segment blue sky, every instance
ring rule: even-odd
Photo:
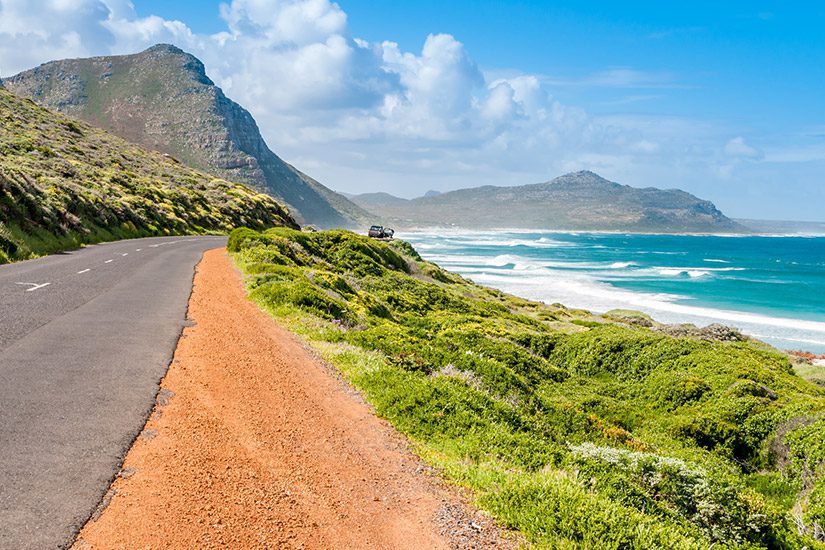
[[[743,124],[760,132],[780,132],[818,120],[825,123],[825,2],[721,2],[625,1],[619,2],[454,0],[377,3],[373,0],[343,0],[338,3],[348,15],[351,34],[371,41],[393,40],[408,52],[420,48],[424,38],[430,33],[449,33],[461,40],[481,67],[543,74],[568,84],[556,87],[558,96],[586,102],[597,112],[662,113],[724,119]],[[197,1],[135,0],[135,7],[141,15],[157,14],[187,22],[193,29],[210,34],[226,28],[218,13],[219,2]],[[587,77],[616,68],[631,69],[640,73],[621,85],[588,86]],[[632,109],[617,109],[622,104],[633,103]]]
[[[203,58],[213,79],[255,115],[267,140],[276,152],[334,189],[355,192],[380,188],[405,196],[480,184],[517,184],[544,181],[571,169],[591,169],[619,182],[639,186],[680,187],[716,202],[726,212],[737,217],[825,220],[825,32],[825,2],[614,2],[453,0],[404,2],[301,0],[234,0],[221,11],[219,1],[79,0],[94,18],[109,10],[104,26],[109,35],[95,36],[93,21],[78,18],[79,46],[67,40],[28,49],[36,53],[17,60],[20,68],[69,52],[81,54],[127,53],[157,41],[171,41]],[[0,18],[0,36],[26,25],[25,19]],[[0,15],[9,15],[20,0],[0,0]],[[0,67],[15,66],[12,54],[0,48]]]

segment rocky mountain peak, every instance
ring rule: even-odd
[[[203,63],[194,56],[170,44],[158,44],[138,54],[50,62],[15,76],[7,81],[7,86],[15,93],[108,130],[142,146],[168,154],[184,163],[231,181],[245,183],[286,203],[297,221],[325,227],[353,227],[370,217],[365,211],[283,161],[266,144],[253,117],[247,110],[228,98],[207,76]]]
[[[169,54],[178,55],[189,55],[181,49],[171,44],[161,43],[152,46],[143,52],[144,54],[149,53]]]
[[[194,80],[207,86],[214,86],[214,82],[207,76],[204,64],[196,57],[175,46],[168,44],[158,44],[134,56],[140,62],[149,65],[167,66],[171,71],[179,71],[184,74],[188,74],[192,76]]]
[[[580,171],[568,173],[557,177],[550,181],[549,183],[557,185],[580,186],[607,185],[618,185],[589,170],[582,170]]]

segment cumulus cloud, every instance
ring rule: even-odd
[[[229,4],[221,4],[221,17],[226,21],[233,36],[260,37],[270,44],[288,44],[303,45],[326,41],[329,36],[345,34],[347,25],[347,16],[337,4],[322,0],[283,0],[275,2],[268,0],[236,0]]]
[[[79,0],[75,2],[66,0],[1,0],[0,5],[0,69],[5,74],[13,73],[56,57],[74,57],[109,51],[116,41],[115,37],[100,25],[108,19],[111,11],[101,0]]]
[[[378,185],[391,191],[414,196],[408,185],[440,189],[482,183],[522,183],[547,179],[568,169],[599,168],[616,178],[638,173],[641,162],[671,170],[675,152],[684,157],[714,154],[721,145],[692,145],[692,151],[676,137],[690,135],[683,120],[679,131],[665,132],[671,122],[633,120],[594,116],[581,108],[554,99],[549,78],[515,72],[501,79],[486,76],[460,41],[447,33],[423,37],[420,51],[405,51],[392,40],[373,43],[351,36],[345,11],[330,0],[234,0],[219,7],[226,29],[213,35],[195,34],[184,22],[167,20],[157,16],[139,17],[129,0],[0,0],[0,70],[5,76],[52,59],[136,52],[159,42],[171,42],[203,59],[210,77],[256,116],[264,136],[275,151],[334,187],[357,192]],[[650,75],[625,68],[607,70],[592,79],[599,85],[629,87],[641,82],[669,82],[670,75]],[[740,137],[729,141],[723,151],[733,158],[758,158],[760,154]]]

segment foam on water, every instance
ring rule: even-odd
[[[560,302],[571,307],[579,307],[601,312],[617,309],[638,309],[649,313],[662,322],[690,322],[701,326],[716,322],[734,323],[739,328],[753,334],[762,334],[769,339],[781,339],[825,346],[825,322],[808,321],[790,318],[774,317],[745,312],[687,305],[678,302],[682,300],[690,300],[688,296],[660,293],[633,292],[615,288],[606,284],[595,282],[586,277],[576,278],[560,277],[557,271],[547,271],[541,274],[517,275],[480,273],[472,279],[477,282],[528,298],[549,302]],[[816,333],[815,337],[805,338],[805,333]],[[770,327],[775,330],[765,330],[764,327]],[[774,329],[790,329],[785,331],[779,331]]]
[[[733,325],[747,333],[784,349],[801,348],[825,353],[825,309],[817,302],[813,311],[800,308],[803,304],[782,303],[779,298],[769,301],[779,288],[807,288],[759,256],[744,256],[739,252],[748,241],[737,236],[736,241],[711,237],[697,242],[698,237],[684,237],[684,246],[697,248],[696,253],[681,250],[679,237],[667,236],[666,247],[650,248],[661,243],[650,236],[575,234],[502,234],[490,232],[415,234],[407,237],[424,257],[483,284],[527,298],[600,312],[616,309],[637,309],[650,314],[659,321],[672,323],[687,322],[702,326],[716,322]],[[821,276],[814,284],[825,283],[825,274],[816,261],[803,250],[799,257],[781,257],[782,264],[813,262],[798,267],[812,277]],[[764,290],[763,304],[754,310],[755,294],[736,298],[743,285]],[[666,265],[675,256],[686,256],[680,264]],[[802,318],[794,317],[794,307],[803,312]],[[710,252],[714,256],[698,256],[700,252]],[[808,244],[820,246],[825,240]],[[712,267],[707,264],[729,264]],[[656,257],[661,263],[651,262]]]
[[[735,267],[718,268],[700,267],[656,267],[656,269],[661,276],[674,276],[687,275],[691,277],[701,277],[716,272],[744,271],[747,268]]]

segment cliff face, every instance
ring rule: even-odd
[[[377,193],[352,197],[353,201],[400,226],[451,225],[472,228],[510,228],[629,231],[650,232],[689,232],[706,233],[747,232],[746,228],[728,218],[710,202],[680,190],[664,190],[656,188],[636,188],[609,181],[588,170],[564,175],[545,183],[507,187],[489,186],[465,189],[408,200]]]
[[[206,75],[204,65],[195,57],[169,45],[159,45],[134,55],[53,61],[5,80],[6,87],[17,94],[110,131],[128,140],[170,155],[191,166],[208,171],[231,181],[243,182],[284,202],[298,221],[326,227],[351,227],[366,220],[368,214],[342,196],[326,188],[282,160],[268,148],[254,119],[248,111],[228,98]]]

